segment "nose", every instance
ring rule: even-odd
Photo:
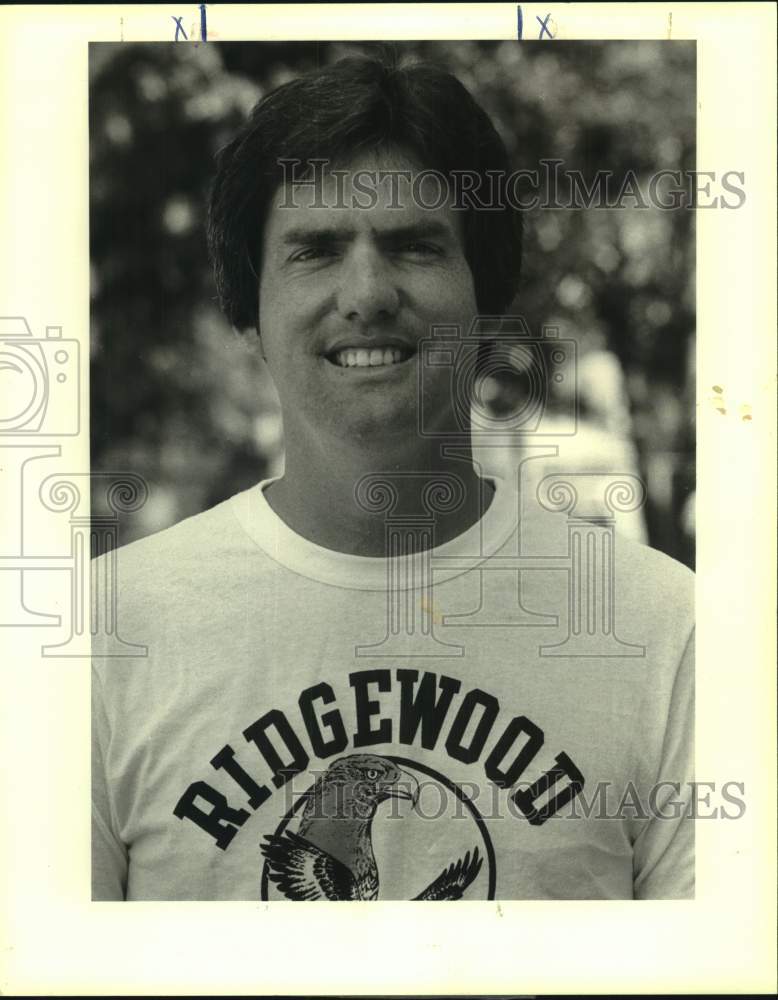
[[[390,262],[385,259],[377,247],[362,245],[351,248],[344,263],[337,299],[337,306],[341,315],[355,325],[367,327],[394,317],[399,309],[399,295]]]

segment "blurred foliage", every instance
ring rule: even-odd
[[[252,344],[237,338],[219,312],[205,245],[204,215],[214,156],[261,95],[302,72],[372,45],[293,43],[93,43],[90,47],[90,149],[92,289],[92,465],[95,470],[133,470],[151,484],[150,502],[121,529],[123,542],[148,533],[212,505],[279,468],[280,426],[275,393]],[[537,209],[526,213],[525,267],[516,306],[536,333],[546,323],[578,341],[581,355],[618,357],[628,398],[628,425],[651,496],[646,511],[650,543],[691,564],[693,543],[686,501],[694,482],[693,416],[694,252],[693,211],[627,208],[619,209]],[[695,48],[690,42],[484,42],[408,42],[396,46],[404,53],[438,62],[456,74],[492,116],[517,168],[537,169],[540,159],[561,159],[565,170],[580,170],[587,179],[606,169],[618,180],[630,169],[644,181],[658,170],[695,168]],[[593,422],[607,423],[608,402],[597,399],[597,380],[583,411]]]

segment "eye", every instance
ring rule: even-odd
[[[295,262],[304,262],[318,259],[329,256],[333,256],[334,252],[327,248],[322,246],[309,246],[297,251],[290,256],[289,260]]]
[[[399,252],[419,256],[438,256],[442,254],[442,249],[436,245],[423,242],[415,241],[401,245],[398,249]]]
[[[365,774],[368,780],[374,780],[378,778],[380,773],[377,769],[371,768],[366,770]]]

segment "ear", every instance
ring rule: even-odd
[[[233,335],[241,340],[248,341],[256,339],[261,357],[264,359],[266,358],[262,341],[261,333],[258,326],[251,325],[240,327],[232,325]]]
[[[266,357],[262,340],[261,328],[260,323],[259,301],[257,300],[253,329],[256,335],[258,342],[260,354],[264,361]]]

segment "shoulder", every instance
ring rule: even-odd
[[[222,548],[227,550],[243,543],[241,531],[232,509],[233,497],[214,507],[185,519],[170,527],[121,547],[112,554],[104,554],[93,561],[98,565],[112,556],[122,567],[123,571],[142,577],[152,578],[161,571],[174,572],[192,562],[196,562]]]
[[[695,575],[689,568],[667,555],[644,544],[616,535],[614,539],[614,560],[612,586],[612,596],[616,628],[620,638],[645,645],[648,650],[656,654],[655,658],[677,666],[687,648],[695,624]]]
[[[564,516],[533,512],[527,519],[522,535],[522,549],[527,548],[527,554],[537,557],[550,556],[549,568],[565,569],[569,573],[568,586],[583,594],[591,592],[613,609],[617,620],[656,637],[673,635],[685,644],[694,622],[695,574],[686,566],[662,552],[620,534],[612,528],[596,523],[576,522],[574,531]]]
[[[615,586],[623,585],[631,591],[637,599],[656,600],[660,595],[663,602],[693,603],[695,579],[695,573],[683,564],[662,552],[647,545],[616,534],[614,538],[615,570]]]
[[[124,619],[147,619],[149,615],[157,617],[173,605],[212,600],[214,594],[222,593],[238,586],[249,565],[254,573],[263,564],[262,553],[246,534],[234,512],[235,496],[210,509],[188,518],[171,527],[102,555],[94,560],[92,570],[93,587],[105,586],[115,591],[113,597]]]

